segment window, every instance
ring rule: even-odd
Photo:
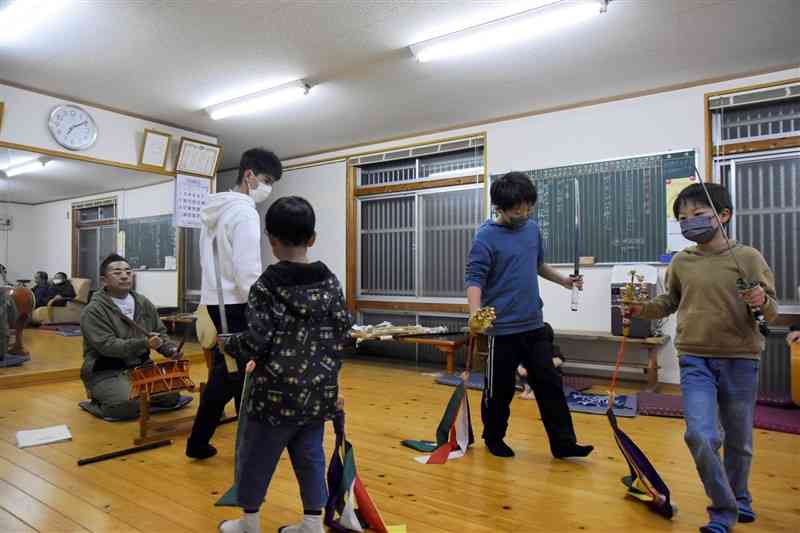
[[[428,180],[436,180],[456,177],[484,175],[484,150],[481,138],[450,143],[362,157],[353,161],[359,168],[358,187],[365,187],[418,182]]]
[[[729,189],[734,203],[734,216],[729,228],[732,238],[758,249],[763,255],[775,274],[777,296],[782,312],[800,312],[800,298],[797,293],[800,282],[800,83],[782,82],[769,87],[758,87],[707,95],[707,104],[711,119],[711,141],[715,147],[713,163],[716,177]]]
[[[116,199],[110,198],[85,202],[73,205],[74,234],[75,238],[73,244],[73,276],[92,280],[92,289],[99,288],[99,266],[105,257],[117,251],[117,236]]]
[[[792,100],[740,108],[719,111],[719,118],[721,142],[716,143],[724,145],[750,140],[800,135],[800,99]]]
[[[775,274],[777,295],[783,311],[800,310],[800,299],[797,294],[800,283],[800,150],[792,150],[781,153],[766,153],[761,155],[730,157],[719,163],[723,182],[730,190],[734,203],[734,217],[731,227],[731,236],[745,244],[755,247],[762,253]]]
[[[359,299],[429,303],[462,304],[465,299],[464,276],[467,258],[474,234],[484,217],[484,140],[482,136],[394,150],[351,159],[349,163],[355,167],[357,234],[350,242],[357,259],[356,279],[352,283],[352,296]]]
[[[359,296],[401,297],[406,299],[427,298],[465,298],[465,290],[463,281],[467,257],[475,232],[483,219],[484,188],[482,184],[452,188],[427,190],[360,200],[359,212],[360,220],[360,275]]]

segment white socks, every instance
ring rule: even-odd
[[[304,515],[303,521],[302,523],[281,527],[278,531],[281,533],[324,533],[322,515]]]
[[[254,513],[243,513],[243,517],[237,520],[231,520],[223,521],[219,526],[219,531],[222,533],[261,533],[260,522],[260,512]]]

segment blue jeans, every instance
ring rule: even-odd
[[[323,510],[327,500],[327,490],[325,480],[325,464],[323,444],[324,422],[320,420],[302,426],[284,425],[274,426],[249,416],[239,451],[241,455],[238,462],[240,466],[238,490],[238,502],[241,507],[248,510],[259,509],[266,495],[268,487],[283,450],[288,447],[290,459],[298,481],[304,510]]]
[[[701,357],[682,355],[680,359],[681,382],[686,426],[685,440],[693,457],[706,493],[711,500],[708,510],[711,520],[731,526],[738,520],[738,508],[751,509],[752,498],[748,489],[748,481],[752,458],[752,431],[757,390],[759,362],[754,359]],[[724,463],[720,458],[719,450],[724,444]]]

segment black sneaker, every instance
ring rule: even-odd
[[[515,456],[513,449],[508,446],[503,440],[495,441],[490,441],[486,440],[485,444],[488,450],[494,455],[500,457],[511,457]]]
[[[590,445],[582,446],[577,444],[573,444],[563,448],[552,449],[552,453],[555,458],[562,459],[572,457],[586,457],[593,451],[594,447]]]
[[[186,456],[190,458],[201,460],[206,459],[212,457],[217,454],[217,449],[211,445],[209,443],[203,447],[196,447],[187,445],[186,452]]]

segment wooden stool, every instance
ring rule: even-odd
[[[178,418],[156,423],[150,421],[150,406],[153,397],[164,394],[177,392],[184,390],[191,392],[195,391],[195,385],[191,380],[189,373],[189,360],[184,360],[161,362],[136,368],[131,371],[131,392],[129,398],[134,399],[138,398],[140,402],[139,436],[133,440],[136,445],[162,440],[166,437],[182,435],[189,432],[188,423],[193,423],[195,417],[191,416]]]

